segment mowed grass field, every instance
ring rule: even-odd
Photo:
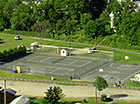
[[[3,40],[0,40],[0,52],[4,52],[2,51],[7,50],[13,48],[17,48],[19,44],[20,45],[24,45],[25,47],[29,47],[32,42],[36,42],[40,43],[40,39],[35,37],[20,36],[21,38],[21,40],[16,40],[13,38],[17,35],[12,35],[0,34],[0,38]],[[123,52],[115,50],[109,49],[99,47],[95,47],[98,49],[96,50],[110,51],[114,52],[114,60],[117,62],[129,63],[134,64],[140,64],[140,55],[138,55],[130,53]],[[55,40],[46,39],[42,39],[42,44],[45,45],[59,46],[64,47],[68,47],[70,46],[74,48],[90,48],[93,46],[89,45],[91,46],[81,44],[77,44],[66,42],[62,42]],[[124,58],[126,55],[129,56],[130,60],[125,60]],[[134,51],[137,52],[137,50]]]

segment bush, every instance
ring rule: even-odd
[[[4,50],[3,53],[4,55],[8,53],[7,50]]]
[[[47,90],[45,93],[46,95],[43,100],[43,102],[42,100],[43,104],[56,104],[59,100],[65,96],[62,92],[62,89],[61,88],[57,86],[58,87],[54,86],[54,87],[55,88],[51,87],[48,89]]]

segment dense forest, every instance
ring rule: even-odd
[[[28,0],[23,1],[21,0],[0,0],[0,28],[1,32],[15,34],[27,35],[36,36],[40,37],[41,36],[45,38],[55,39],[78,42],[102,45],[118,48],[136,50],[140,52],[140,12],[135,12],[138,7],[135,2],[131,2],[131,0],[127,0],[120,2],[116,0],[108,0],[110,1],[108,4],[107,0],[52,0],[36,0],[38,1]],[[111,20],[109,14],[114,13],[113,24],[113,28],[111,28],[110,22]]]

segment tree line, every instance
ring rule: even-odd
[[[136,10],[138,8],[136,4],[130,0],[126,0],[121,2],[121,3],[116,0],[112,0],[108,3],[104,0],[46,0],[39,2],[41,0],[38,0],[38,3],[35,3],[35,1],[26,0],[24,4],[22,0],[3,0],[1,1],[0,2],[0,30],[3,31],[6,29],[8,29],[16,31],[24,31],[37,33],[36,36],[40,36],[40,35],[46,38],[65,40],[69,40],[74,41],[87,43],[103,45],[120,48],[123,48],[139,50],[139,32],[140,12],[135,12],[135,8]],[[114,15],[114,26],[113,30],[116,30],[116,32],[110,30],[110,19],[109,14],[111,13],[115,14]]]

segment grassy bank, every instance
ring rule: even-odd
[[[1,43],[0,44],[0,52],[4,52],[2,51],[7,50],[11,48],[15,48],[19,46],[17,45],[23,45],[27,47],[31,45],[30,44],[33,42],[37,42],[40,43],[40,39],[38,38],[32,37],[34,38],[30,37],[21,36],[21,40],[14,40],[14,36],[16,35],[7,35],[1,34],[0,36],[2,39]],[[110,49],[103,48],[97,47],[97,50],[112,51],[114,52],[114,60],[117,62],[129,63],[134,64],[140,64],[140,55],[133,54],[119,51]],[[72,43],[68,42],[62,42],[50,40],[42,39],[42,44],[45,45],[59,46],[66,47],[70,47],[68,46],[75,48],[88,48],[92,47],[92,46],[77,44]],[[126,55],[130,57],[130,60],[125,60],[124,58]]]

